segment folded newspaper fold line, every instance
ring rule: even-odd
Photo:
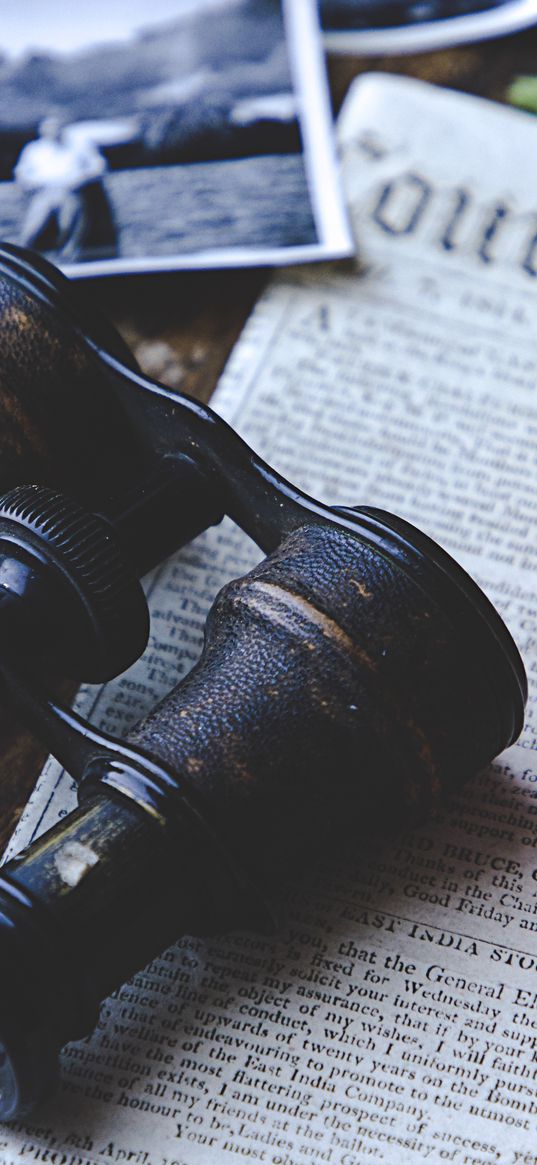
[[[243,933],[220,939],[182,940],[107,1001],[95,1036],[64,1053],[62,1092],[35,1120],[3,1130],[0,1162],[42,1161],[196,1165],[253,1159],[277,1165],[360,1165],[370,1157],[390,1165],[414,1160],[511,1163],[535,1160],[537,1117],[537,842],[534,702],[521,742],[450,801],[435,821],[401,837],[360,839],[359,853],[344,856],[336,870],[322,866],[304,885],[289,887],[287,927],[275,940]],[[250,319],[218,389],[215,405],[256,449],[307,490],[332,502],[375,505],[400,513],[439,540],[476,577],[503,614],[523,651],[531,680],[537,669],[537,533],[535,467],[537,456],[537,129],[530,117],[407,80],[376,76],[359,80],[348,98],[339,127],[343,172],[361,260],[353,273],[332,268],[287,273],[274,281]],[[197,657],[206,609],[219,586],[255,562],[259,552],[227,524],[204,535],[149,580],[154,635],[146,658],[103,690],[82,690],[77,706],[107,729],[120,731],[136,721]],[[73,802],[68,780],[49,762],[19,828],[12,851],[51,824]]]

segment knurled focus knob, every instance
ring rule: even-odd
[[[17,628],[25,628],[28,644],[46,649],[48,655],[71,675],[88,682],[102,682],[122,672],[141,655],[147,642],[149,623],[145,596],[134,571],[126,561],[112,528],[105,520],[85,510],[71,498],[47,487],[30,485],[14,488],[0,498],[0,590],[12,590],[13,562],[26,571],[26,581],[19,593]]]

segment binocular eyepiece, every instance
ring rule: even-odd
[[[263,462],[209,409],[144,377],[104,324],[84,319],[66,279],[14,247],[1,251],[0,307],[10,303],[29,320],[33,346],[44,331],[49,355],[47,392],[62,410],[65,363],[82,370],[70,393],[95,382],[122,435],[121,453],[104,466],[100,483],[76,472],[70,458],[50,476],[46,449],[58,440],[53,428],[29,450],[24,468],[10,466],[11,490],[0,504],[0,558],[6,629],[0,667],[14,699],[78,783],[79,808],[3,868],[0,877],[0,1119],[31,1109],[49,1091],[63,1043],[90,1033],[102,999],[181,934],[218,932],[233,927],[270,927],[273,888],[282,874],[385,815],[386,804],[399,819],[421,817],[443,793],[470,776],[516,739],[521,729],[527,692],[524,669],[515,645],[499,616],[475,583],[442,549],[401,519],[371,508],[331,508],[304,495]],[[60,661],[82,679],[102,679],[116,673],[141,651],[148,626],[138,576],[225,512],[255,539],[268,556],[253,571],[223,588],[208,615],[203,653],[193,670],[123,742],[98,732],[42,693],[35,677],[35,644],[46,657],[61,643]],[[29,378],[24,381],[19,412],[35,425]],[[39,633],[42,611],[53,611],[52,632]],[[61,353],[55,367],[50,336]]]

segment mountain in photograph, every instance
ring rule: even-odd
[[[134,127],[130,141],[104,148],[111,169],[300,150],[300,137],[292,98],[289,68],[279,5],[273,0],[233,0],[227,5],[208,12],[192,13],[148,28],[128,40],[92,46],[72,54],[35,53],[13,59],[0,56],[0,178],[9,179],[22,146],[37,135],[40,122],[47,113],[59,114],[66,123],[88,120],[129,118]]]

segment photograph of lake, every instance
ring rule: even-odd
[[[315,0],[151,0],[93,0],[92,6],[66,6],[63,0],[27,0],[20,6],[0,0],[0,238],[39,250],[70,274],[81,275],[195,267],[291,262],[348,255],[353,249],[337,181]]]

